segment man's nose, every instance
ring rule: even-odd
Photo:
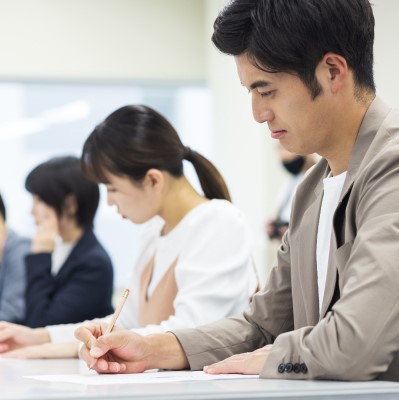
[[[253,99],[252,104],[252,111],[254,119],[259,123],[269,122],[274,118],[274,114],[270,107],[265,107],[265,105],[260,104],[259,100]]]

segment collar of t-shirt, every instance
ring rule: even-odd
[[[347,172],[346,171],[336,176],[329,176],[323,180],[324,191],[323,196],[318,227],[316,253],[318,282],[319,304],[319,309],[321,310],[325,289],[328,263],[332,230],[333,216],[338,204],[346,176]]]
[[[59,271],[67,259],[76,243],[77,242],[63,242],[61,238],[57,237],[54,250],[52,254],[52,259],[51,272],[53,276],[57,275]]]

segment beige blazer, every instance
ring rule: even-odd
[[[191,369],[197,369],[237,353],[251,351],[273,342],[272,349],[261,372],[261,378],[366,380],[379,379],[399,381],[399,112],[391,110],[377,97],[367,112],[359,132],[338,206],[334,215],[333,230],[326,285],[321,314],[319,315],[316,260],[316,240],[323,189],[322,179],[328,175],[329,168],[325,160],[321,160],[308,175],[298,189],[293,206],[290,228],[278,252],[277,262],[263,291],[255,296],[251,306],[242,316],[231,318],[193,330],[174,331],[189,358]]]

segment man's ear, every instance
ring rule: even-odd
[[[144,183],[147,187],[152,189],[159,190],[163,187],[164,181],[164,176],[162,172],[158,169],[153,168],[148,170],[144,179]]]
[[[324,79],[324,83],[328,85],[332,93],[337,93],[343,86],[347,82],[349,75],[349,68],[345,59],[345,58],[335,53],[329,52],[324,55],[322,59],[317,68],[322,75]]]
[[[65,197],[62,209],[63,214],[69,217],[73,217],[77,214],[78,208],[76,196],[74,194],[70,194]]]

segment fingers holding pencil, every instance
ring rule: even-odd
[[[78,328],[75,332],[75,336],[78,340],[82,342],[82,344],[79,350],[79,356],[81,359],[88,360],[90,357],[90,363],[88,363],[89,367],[93,360],[90,355],[90,351],[95,344],[97,340],[97,338],[101,337],[106,330],[109,325],[102,322],[91,322],[93,323],[88,323]]]
[[[133,373],[142,372],[148,369],[152,368],[151,359],[147,356],[152,354],[152,347],[146,336],[142,336],[134,332],[119,328],[115,328],[110,334],[100,336],[93,344],[90,352],[86,346],[82,346],[80,356],[89,366],[94,361],[92,365],[92,369],[99,373],[103,374],[126,373],[126,372]],[[76,331],[75,335],[79,340],[84,341],[87,336],[85,336],[87,327],[81,327]]]
[[[123,294],[121,299],[108,325],[102,322],[86,324],[75,331],[75,337],[85,344],[80,348],[79,356],[88,362],[89,369],[92,369],[96,363],[98,358],[102,356],[99,352],[99,348],[97,344],[97,339],[106,337],[113,331],[116,322],[121,312],[129,294],[129,289],[126,289]],[[99,353],[98,356],[95,354]]]

